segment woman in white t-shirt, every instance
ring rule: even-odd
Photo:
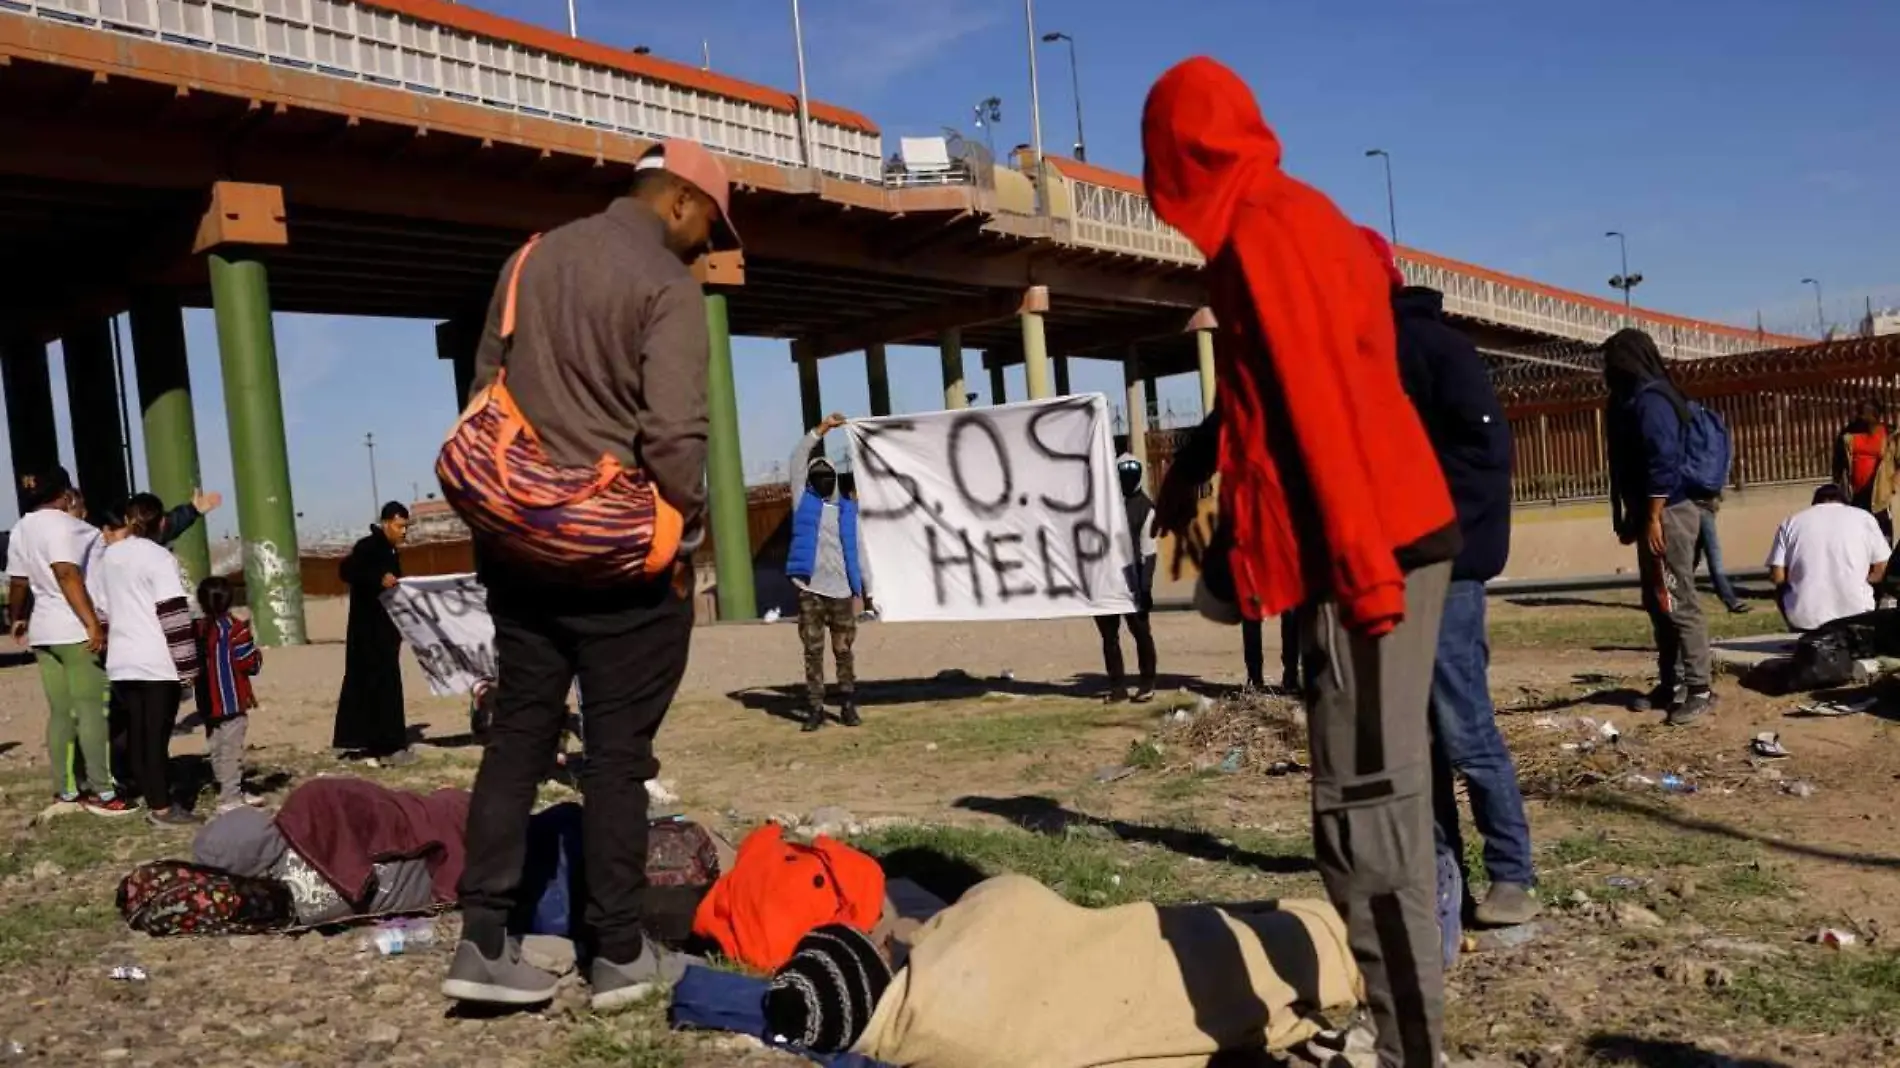
[[[116,698],[123,701],[128,719],[128,763],[154,824],[187,825],[197,821],[172,804],[168,774],[169,744],[184,689],[192,685],[198,670],[195,634],[188,598],[172,555],[156,542],[165,511],[158,497],[139,493],[128,502],[123,513],[126,536],[108,547],[103,556],[103,592],[110,625],[105,668]]]

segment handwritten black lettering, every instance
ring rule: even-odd
[[[1035,413],[1028,422],[1028,443],[1044,458],[1064,464],[1076,464],[1080,466],[1079,481],[1083,491],[1080,501],[1063,501],[1045,494],[1039,496],[1042,504],[1053,511],[1066,514],[1085,513],[1093,510],[1095,482],[1092,466],[1092,457],[1090,451],[1070,452],[1052,447],[1042,439],[1040,432],[1043,423],[1051,417],[1074,414],[1076,405],[1061,405],[1045,408]]]
[[[1043,564],[1044,580],[1043,593],[1048,599],[1056,600],[1074,597],[1079,591],[1078,586],[1065,581],[1057,573],[1058,558],[1059,554],[1051,545],[1051,527],[1044,526],[1037,530],[1038,548]],[[1080,581],[1086,583],[1085,574]]]
[[[978,562],[968,531],[956,531],[956,537],[961,541],[963,552],[962,557],[946,556],[940,552],[938,527],[933,526],[925,529],[927,549],[931,564],[937,602],[940,606],[948,604],[950,600],[944,577],[944,568],[960,565],[967,566],[969,570],[971,596],[977,606],[984,604],[984,597]]]
[[[915,424],[909,421],[887,422],[859,426],[858,461],[871,479],[888,478],[895,482],[904,491],[905,503],[893,508],[860,508],[860,518],[873,520],[900,519],[925,505],[920,486],[915,477],[895,469],[877,446],[877,438],[914,431]],[[940,503],[935,509],[941,513],[942,507]]]
[[[966,413],[953,421],[948,436],[947,451],[953,480],[966,505],[981,518],[996,518],[1008,509],[1013,493],[1013,477],[1008,452],[1001,434],[984,414]],[[990,442],[995,467],[1001,475],[1001,486],[995,499],[985,500],[974,495],[965,474],[962,444],[965,433],[973,429],[980,431]]]
[[[1089,520],[1082,520],[1075,523],[1071,532],[1076,560],[1078,580],[1083,599],[1092,599],[1093,593],[1089,577],[1091,566],[1109,557],[1111,542],[1106,532]]]
[[[1021,559],[1006,559],[999,550],[1006,546],[1020,545],[1024,539],[1021,535],[988,533],[984,537],[988,561],[997,583],[999,596],[1003,602],[1007,603],[1014,598],[1034,595],[1038,591],[1034,585],[1010,586],[1009,574],[1026,569],[1026,565]]]

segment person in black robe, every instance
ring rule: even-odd
[[[335,749],[376,759],[384,765],[402,765],[417,759],[409,750],[400,665],[400,633],[381,602],[382,593],[395,585],[403,573],[398,550],[405,541],[411,515],[401,503],[391,502],[383,506],[379,521],[354,547],[340,567],[340,577],[351,588],[344,675],[332,744]]]

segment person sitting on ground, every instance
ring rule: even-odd
[[[798,628],[803,649],[807,692],[803,731],[819,731],[826,723],[825,640],[828,633],[836,666],[840,706],[839,721],[849,728],[862,724],[856,702],[854,646],[858,622],[853,598],[868,598],[862,565],[857,503],[840,495],[838,471],[818,450],[825,435],[847,422],[842,415],[834,413],[800,439],[789,468],[793,475],[792,541],[787,561],[787,574],[798,591]]]
[[[1126,668],[1119,637],[1120,625],[1125,621],[1135,644],[1139,678],[1134,700],[1140,704],[1154,700],[1157,665],[1156,649],[1150,622],[1156,564],[1158,556],[1153,503],[1143,487],[1145,468],[1132,454],[1124,454],[1117,460],[1117,472],[1124,498],[1132,563],[1128,579],[1135,610],[1124,616],[1109,614],[1094,617],[1101,638],[1107,684],[1107,703],[1119,703],[1128,700]]]
[[[248,804],[262,804],[261,797],[246,796],[242,788],[243,764],[249,712],[257,706],[251,681],[262,669],[262,655],[255,643],[248,622],[231,614],[233,591],[230,581],[220,576],[210,576],[198,585],[197,600],[203,616],[197,621],[197,639],[201,669],[195,692],[196,707],[203,718],[211,767],[219,787],[218,809],[220,813]]]
[[[188,599],[175,559],[154,540],[165,512],[161,500],[150,494],[137,494],[128,501],[123,510],[125,536],[107,547],[103,559],[104,607],[112,626],[104,665],[113,690],[125,704],[128,721],[128,757],[150,820],[160,826],[194,825],[199,821],[173,803],[168,772],[170,741],[184,687],[194,684],[198,670],[198,651]]]
[[[1811,506],[1783,522],[1776,533],[1766,562],[1781,611],[1790,628],[1798,632],[1813,630],[1838,619],[1875,610],[1875,586],[1883,581],[1887,571],[1890,548],[1873,514],[1848,504],[1841,487],[1830,483],[1815,489]]]
[[[401,634],[382,602],[382,593],[395,586],[403,574],[399,550],[405,541],[411,513],[401,503],[391,501],[382,507],[378,522],[353,548],[338,570],[350,590],[344,676],[337,709],[332,745],[337,750],[365,755],[388,767],[412,764],[417,759],[409,749],[400,662]]]
[[[1892,542],[1893,528],[1890,510],[1900,470],[1895,454],[1900,451],[1900,439],[1884,418],[1882,404],[1868,397],[1859,404],[1854,418],[1843,428],[1836,441],[1832,466],[1832,478],[1850,504],[1873,515],[1883,535]]]

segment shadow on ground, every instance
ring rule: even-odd
[[[1631,1065],[1643,1068],[1793,1068],[1781,1061],[1727,1055],[1706,1050],[1692,1043],[1642,1038],[1628,1035],[1598,1034],[1586,1041],[1584,1048],[1594,1062],[1609,1065]]]
[[[1205,832],[1103,819],[1065,808],[1053,799],[1034,795],[1005,798],[965,796],[952,803],[955,808],[996,816],[1039,835],[1060,836],[1074,826],[1104,829],[1122,841],[1156,845],[1186,857],[1252,868],[1266,874],[1301,875],[1317,870],[1311,858],[1297,855],[1270,855],[1247,850]]]
[[[1681,829],[1739,841],[1755,843],[1776,851],[1799,856],[1873,868],[1900,869],[1900,857],[1843,851],[1777,838],[1710,820],[1700,819],[1643,801],[1605,792],[1590,792],[1573,795],[1570,799],[1575,804],[1596,809],[1640,817]]]
[[[1107,678],[1099,674],[1081,674],[1064,683],[1046,683],[998,678],[980,678],[958,670],[949,670],[929,678],[858,681],[854,698],[861,708],[973,700],[996,694],[1026,697],[1098,698],[1107,691]],[[793,684],[770,687],[756,687],[726,693],[727,699],[739,703],[743,708],[790,720],[802,720],[807,695],[803,685]],[[1232,687],[1209,685],[1194,677],[1164,674],[1156,677],[1156,692],[1184,690],[1216,696],[1230,692]],[[835,706],[842,698],[834,686],[828,690],[828,700]]]

